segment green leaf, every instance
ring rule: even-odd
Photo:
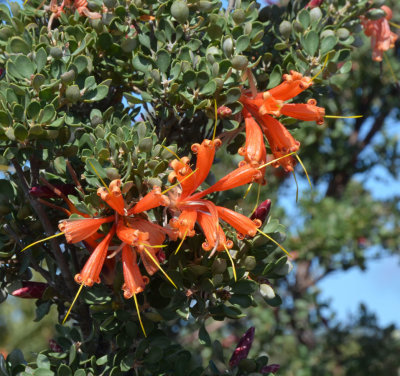
[[[98,177],[99,176],[104,179],[108,178],[107,177],[107,173],[106,172],[101,165],[96,159],[92,158],[87,158],[86,161],[86,170],[95,175]]]
[[[15,64],[20,75],[25,78],[30,79],[33,74],[34,74],[35,70],[35,65],[31,62],[29,58],[23,55],[19,55],[15,60]]]
[[[41,368],[50,369],[50,362],[48,358],[43,354],[38,354],[36,361],[38,367]]]
[[[56,112],[54,106],[50,104],[48,105],[47,105],[41,110],[39,115],[38,122],[42,124],[46,123],[50,123],[55,117],[56,116]]]
[[[269,77],[269,82],[267,88],[268,89],[270,89],[276,86],[281,82],[282,72],[281,67],[278,65],[276,65],[271,73]]]
[[[77,69],[78,74],[84,71],[87,67],[89,62],[88,61],[88,60],[85,56],[81,55],[74,60],[74,65]]]
[[[281,305],[282,304],[282,300],[279,295],[275,295],[275,297],[271,299],[265,298],[264,299],[267,304],[273,307],[277,307]]]
[[[305,29],[307,29],[310,24],[310,17],[309,12],[305,9],[303,9],[297,16],[297,18],[300,23],[304,28]]]
[[[109,89],[109,87],[105,85],[99,85],[93,90],[87,91],[83,97],[84,102],[92,102],[99,101],[103,99],[107,96]]]
[[[204,321],[200,326],[199,333],[199,340],[200,344],[205,345],[209,347],[211,347],[211,339],[205,327]]]
[[[49,369],[43,368],[38,368],[34,370],[33,375],[36,376],[54,376],[54,372]]]
[[[238,88],[230,88],[226,93],[226,102],[224,103],[228,104],[236,102],[240,98],[241,94],[241,90]]]
[[[156,60],[157,67],[159,68],[161,72],[166,73],[170,65],[171,61],[171,54],[169,53],[165,50],[161,49],[162,50],[157,51]]]
[[[146,56],[141,54],[136,54],[138,55],[135,55],[132,61],[132,64],[135,69],[141,72],[146,73],[150,72],[150,71],[153,67],[153,61]]]
[[[84,369],[79,369],[74,372],[74,376],[86,376],[86,373]]]
[[[322,56],[334,48],[337,42],[337,38],[335,36],[331,35],[322,39],[321,42],[320,48],[321,54]]]
[[[72,370],[67,365],[63,364],[61,364],[57,371],[57,376],[72,376]]]
[[[11,126],[12,122],[12,118],[11,117],[7,112],[3,111],[0,110],[0,126],[6,127]]]
[[[37,66],[37,71],[39,74],[46,65],[47,61],[47,54],[44,48],[42,47],[37,51],[36,52],[36,57],[35,61]]]
[[[317,51],[319,44],[319,37],[317,33],[313,30],[312,30],[307,33],[302,41],[302,44],[305,50],[310,56],[314,56],[316,51]]]
[[[14,53],[22,53],[26,55],[31,51],[31,49],[29,45],[23,39],[19,37],[14,37],[10,39],[9,43],[10,51]]]
[[[346,73],[350,72],[350,71],[352,68],[352,61],[348,61],[343,64],[343,65],[339,70],[339,72],[343,74]]]
[[[246,35],[241,35],[236,41],[236,50],[235,48],[236,54],[240,54],[241,52],[246,50],[250,44],[250,38]]]
[[[185,85],[193,89],[195,88],[196,84],[196,73],[190,69],[183,74],[182,80]]]
[[[25,141],[28,136],[28,130],[21,124],[17,124],[14,128],[14,135],[17,140],[22,142]]]
[[[211,80],[201,89],[200,94],[208,96],[210,96],[214,94],[217,88],[217,84],[216,84],[215,80]]]

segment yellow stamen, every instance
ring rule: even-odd
[[[245,199],[249,193],[253,185],[253,183],[251,183],[247,189],[243,197],[243,199]]]
[[[162,192],[161,194],[165,194],[166,193],[170,190],[174,188],[180,184],[187,179],[197,171],[199,169],[196,169],[182,179],[180,182],[178,182],[175,184],[171,186]]]
[[[226,245],[225,243],[224,246],[224,247],[227,254],[229,258],[232,265],[232,269],[234,277],[235,282],[237,282],[237,278],[236,269],[234,263],[234,262]]]
[[[296,203],[298,202],[298,198],[299,188],[296,176],[294,171],[292,171],[296,185]]]
[[[169,281],[176,289],[178,289],[176,285],[168,275],[162,268],[159,264],[154,258],[145,246],[144,249],[146,253],[150,258],[153,262],[159,269]]]
[[[150,245],[146,243],[138,243],[141,245],[146,246],[150,246],[152,248],[163,248],[168,246],[166,245]]]
[[[91,166],[93,170],[97,176],[100,180],[103,185],[107,190],[109,193],[110,195],[111,193],[111,192],[109,188],[105,183],[94,166],[88,159],[88,162]]]
[[[75,298],[74,298],[72,303],[66,315],[63,320],[62,324],[63,326],[66,321],[76,301],[81,292],[84,285],[82,284],[81,284],[76,295],[75,294]]]
[[[396,82],[398,81],[391,64],[389,59],[386,53],[384,52],[383,54],[385,61],[387,64],[394,80]]]
[[[212,141],[214,141],[216,133],[218,119],[217,108],[217,103],[215,99],[214,100],[215,117],[215,121],[213,133]]]
[[[162,147],[168,151],[173,155],[182,163],[183,163],[181,158],[173,151],[169,148],[163,145],[161,145]]]
[[[258,190],[257,195],[256,204],[253,209],[250,215],[251,216],[256,210],[258,206],[260,197],[261,185],[259,184],[258,186]]]
[[[188,228],[185,232],[183,237],[176,250],[174,254],[176,255],[181,247],[186,237],[188,230]]]
[[[48,240],[59,236],[64,235],[64,232],[60,232],[60,233],[53,235],[44,239],[42,239],[31,244],[22,249],[21,252],[22,252],[31,247],[37,244]]]
[[[145,337],[147,338],[147,335],[143,325],[140,313],[138,304],[136,294],[133,294],[133,296],[137,312],[139,321],[140,323],[141,328]]]
[[[313,188],[307,171],[303,163],[297,153],[295,153],[296,157],[303,169],[306,175],[308,181],[311,188],[311,189]]]
[[[295,154],[296,154],[296,152],[292,152],[290,153],[285,155],[281,157],[275,159],[265,164],[258,167],[257,168],[257,169],[261,169],[276,162],[277,162],[277,161],[292,155]]]
[[[290,257],[292,256],[288,253],[288,251],[284,250],[286,249],[282,247],[284,246],[282,246],[271,237],[263,232],[259,229],[257,228],[256,230],[261,234],[271,241],[275,244],[282,250]]]
[[[393,22],[389,21],[389,24],[394,27],[397,28],[399,28],[400,30],[400,25],[397,24]]]
[[[324,70],[327,64],[329,56],[329,53],[328,53],[325,59],[323,66],[319,72],[313,77],[312,78],[311,80],[314,81]]]
[[[361,118],[364,116],[362,115],[346,116],[342,116],[328,115],[323,116],[326,118],[343,119],[348,119]]]
[[[25,0],[23,4],[25,6],[28,1],[29,0]]]

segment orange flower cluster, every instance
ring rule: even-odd
[[[383,52],[393,48],[398,36],[390,30],[389,20],[392,18],[392,12],[390,8],[384,5],[380,8],[386,13],[386,16],[377,20],[368,19],[364,16],[360,17],[362,26],[363,26],[365,35],[371,37],[372,59],[379,62],[382,61]]]
[[[312,79],[292,70],[289,74],[283,75],[283,82],[274,88],[251,97],[247,93],[243,93],[240,100],[244,107],[242,113],[245,119],[246,131],[246,143],[244,147],[239,150],[239,154],[243,155],[246,162],[254,166],[264,165],[267,159],[263,136],[259,126],[260,126],[268,142],[274,156],[277,160],[275,167],[282,166],[286,172],[292,171],[297,161],[291,156],[284,157],[284,156],[298,151],[300,144],[281,123],[275,118],[282,115],[305,121],[316,121],[318,125],[324,123],[325,109],[321,107],[316,106],[316,101],[312,98],[306,103],[284,103],[295,97],[312,85]]]

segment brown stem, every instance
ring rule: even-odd
[[[47,236],[52,236],[55,232],[53,226],[51,222],[44,211],[41,205],[29,194],[29,187],[24,175],[23,171],[18,161],[14,157],[11,161],[16,171],[16,173],[20,181],[22,189],[25,195],[28,199],[32,207],[36,213],[44,229]],[[66,261],[62,253],[59,245],[56,238],[52,238],[54,239],[50,239],[51,251],[55,259],[63,277],[67,286],[70,291],[75,291],[76,287],[71,273],[69,269]]]

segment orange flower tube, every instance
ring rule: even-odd
[[[179,238],[183,238],[185,236],[191,237],[195,235],[194,226],[197,219],[197,211],[193,210],[183,210],[179,216],[180,217],[171,219],[170,223],[171,227],[175,228],[178,230],[178,234]]]
[[[116,232],[119,239],[123,242],[129,245],[134,246],[139,242],[146,241],[148,240],[148,233],[139,231],[140,230],[132,228],[125,226],[125,225],[122,220],[119,220],[117,225]]]
[[[283,77],[284,81],[276,87],[271,89],[264,93],[264,99],[267,100],[271,96],[277,100],[286,101],[293,98],[311,86],[313,82],[310,77],[305,77],[300,73],[292,70],[289,74],[284,74]]]
[[[137,214],[154,208],[160,206],[168,206],[170,202],[168,198],[161,194],[161,188],[155,185],[152,190],[147,194],[132,208],[128,211],[128,215],[133,214]]]
[[[233,227],[240,235],[254,237],[257,233],[257,228],[261,226],[261,221],[257,219],[253,220],[241,214],[229,209],[217,205],[217,209],[220,220],[221,219]]]
[[[100,273],[103,267],[104,262],[106,258],[109,244],[113,237],[115,232],[115,226],[113,226],[110,231],[105,237],[99,244],[90,256],[82,269],[81,273],[76,274],[74,278],[77,283],[82,284],[86,286],[93,286],[94,283],[100,283]]]
[[[220,139],[210,140],[205,139],[201,144],[193,144],[191,148],[193,153],[197,154],[196,168],[197,170],[194,175],[195,179],[194,189],[187,194],[190,194],[201,185],[208,175],[214,160],[215,153],[216,149],[221,145]]]
[[[121,180],[117,179],[111,182],[108,189],[105,187],[98,188],[97,195],[119,214],[124,216],[124,202],[120,188],[121,184]]]
[[[219,181],[207,189],[201,192],[199,192],[191,196],[191,200],[196,200],[208,194],[219,191],[223,191],[232,189],[237,187],[243,185],[253,182],[262,178],[262,173],[257,169],[247,164],[246,165],[239,167],[219,180]]]
[[[284,104],[281,109],[281,114],[287,116],[300,120],[307,121],[316,121],[320,125],[324,123],[325,109],[321,107],[317,107],[315,99],[311,99],[305,104]]]
[[[130,246],[125,245],[122,250],[122,260],[124,280],[125,282],[122,288],[124,292],[124,297],[127,299],[131,298],[135,294],[143,292],[146,285],[149,281],[148,277],[142,275],[139,268],[137,264],[137,257],[136,252],[129,247]]]
[[[86,239],[90,237],[95,234],[102,224],[114,221],[114,216],[109,216],[104,218],[92,218],[76,219],[72,219],[62,220],[58,226],[60,231],[64,232],[66,239],[68,243],[76,243]]]
[[[198,212],[197,218],[198,222],[201,227],[206,238],[206,241],[202,243],[202,248],[206,251],[211,251],[215,246],[217,251],[224,251],[225,247],[229,249],[233,247],[233,242],[230,240],[227,241],[225,234],[220,226],[216,227],[211,215],[202,212]],[[218,238],[218,244],[216,243]]]

